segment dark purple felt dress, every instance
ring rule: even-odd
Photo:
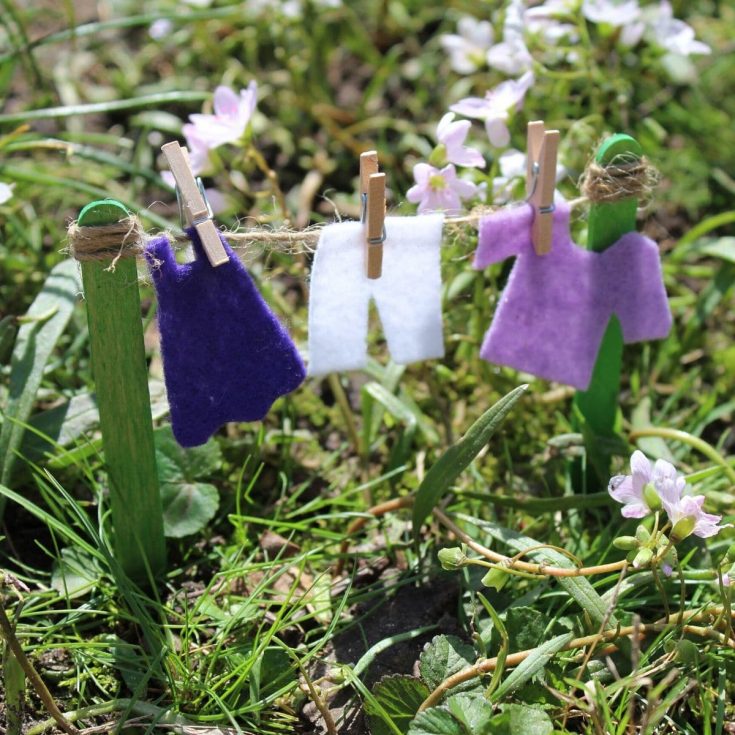
[[[305,378],[305,368],[292,339],[262,298],[245,268],[220,235],[230,261],[216,268],[210,265],[195,230],[189,229],[187,233],[193,243],[196,259],[186,264],[177,264],[167,237],[163,236],[151,240],[146,247],[146,256],[159,301],[158,315],[165,380],[174,436],[183,447],[202,445],[223,423],[259,420],[265,416],[275,399],[296,389]]]

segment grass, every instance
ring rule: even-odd
[[[712,633],[733,637],[729,594],[714,574],[732,542],[731,529],[706,542],[689,538],[678,547],[681,572],[668,579],[647,570],[591,576],[585,584],[512,575],[493,588],[481,583],[488,569],[472,564],[447,572],[436,553],[457,545],[441,514],[494,553],[511,556],[538,544],[522,561],[594,566],[624,559],[612,540],[636,532],[601,487],[576,495],[574,469],[585,448],[571,416],[573,391],[481,361],[477,352],[510,267],[505,263],[478,273],[468,267],[477,236],[470,226],[447,229],[442,254],[446,359],[402,367],[391,363],[374,323],[368,369],[315,381],[278,402],[263,424],[229,425],[197,460],[206,471],[182,481],[216,487],[218,505],[200,532],[168,540],[169,568],[164,578],[147,590],[128,580],[112,556],[106,478],[94,407],[84,304],[77,304],[28,395],[29,427],[7,484],[0,566],[29,589],[3,588],[3,603],[24,651],[64,712],[79,727],[137,722],[144,729],[213,727],[225,732],[282,733],[321,731],[331,716],[338,732],[365,732],[364,710],[373,735],[406,731],[409,719],[376,684],[389,674],[411,674],[424,646],[437,635],[456,636],[469,659],[533,652],[561,637],[609,636],[595,647],[560,650],[513,691],[503,687],[515,667],[496,661],[494,718],[510,717],[512,704],[541,708],[559,733],[727,733],[735,723],[733,649]],[[10,387],[11,354],[19,323],[62,255],[66,223],[91,199],[110,194],[138,211],[148,229],[176,227],[176,201],[161,179],[158,150],[221,81],[238,89],[255,77],[261,87],[252,138],[283,190],[292,225],[329,221],[334,208],[353,215],[359,150],[376,146],[394,194],[390,208],[412,213],[404,201],[413,163],[429,156],[434,128],[449,99],[482,92],[504,78],[490,71],[463,78],[452,72],[438,40],[463,13],[488,16],[501,3],[350,3],[328,10],[309,3],[302,22],[219,2],[213,7],[119,1],[101,22],[81,3],[49,8],[3,0],[0,85],[7,101],[0,117],[0,181],[15,183],[12,199],[0,206],[1,221],[0,362]],[[732,522],[735,368],[733,217],[733,10],[702,1],[674,7],[716,51],[698,62],[697,83],[674,83],[649,51],[625,60],[597,40],[583,76],[539,68],[540,84],[511,126],[515,146],[523,148],[526,115],[560,127],[567,196],[601,134],[620,129],[635,135],[664,177],[639,227],[661,243],[665,279],[676,326],[666,341],[625,346],[619,446],[614,471],[625,471],[632,447],[674,461],[707,497],[708,507]],[[441,490],[440,513],[430,514],[414,540],[410,500],[437,462],[488,408],[525,381],[531,385],[479,456]],[[283,222],[267,178],[245,151],[217,151],[211,182],[229,198],[219,222],[232,227],[250,217],[277,226]],[[263,295],[305,347],[307,305],[303,287],[311,257],[254,248],[244,258]],[[154,328],[156,302],[149,283],[142,284],[152,395],[160,394],[161,366]],[[24,731],[35,735],[53,727],[33,690],[25,695]],[[0,693],[8,735],[9,665],[7,655]],[[173,23],[165,39],[153,40],[147,30],[159,18]],[[498,161],[476,125],[473,134],[497,175]],[[700,620],[659,623],[665,616],[714,610]],[[50,436],[42,451],[28,443],[35,430]],[[584,211],[574,221],[575,236],[585,242]],[[166,426],[165,411],[154,398],[156,425]],[[616,627],[638,629],[647,633],[617,638]],[[413,695],[432,687],[403,683]],[[2,384],[0,407],[8,407],[8,389]],[[389,512],[367,512],[395,500]]]

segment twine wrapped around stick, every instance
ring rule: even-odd
[[[113,271],[120,258],[135,257],[143,254],[146,235],[138,216],[132,215],[113,224],[96,226],[81,226],[75,221],[70,224],[67,231],[69,253],[78,261],[105,261],[112,258],[111,262],[106,270]]]
[[[592,203],[611,203],[634,197],[645,203],[649,201],[660,177],[659,172],[643,157],[621,155],[616,157],[612,163],[604,167],[593,161],[588,164],[580,179],[579,188],[584,197]]]

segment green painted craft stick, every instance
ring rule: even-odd
[[[622,327],[615,315],[610,320],[600,346],[589,388],[585,391],[578,391],[575,396],[575,405],[584,418],[587,427],[586,438],[588,457],[595,457],[597,471],[608,472],[610,455],[601,439],[614,437],[620,387],[623,346]],[[587,249],[600,252],[611,246],[624,234],[636,229],[637,197],[629,197],[618,201],[592,203],[589,216]],[[636,140],[629,135],[617,134],[605,140],[598,150],[594,161],[601,166],[633,162],[643,155],[642,149]]]
[[[145,357],[138,278],[135,258],[123,257],[109,271],[110,261],[85,260],[81,264],[84,291],[87,308],[93,369],[109,485],[115,556],[127,574],[137,582],[145,582],[150,574],[157,576],[165,568],[165,547],[162,509],[157,472],[148,386],[148,371]],[[77,224],[88,227],[113,224],[130,215],[120,202],[109,199],[90,203],[80,213]]]

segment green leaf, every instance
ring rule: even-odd
[[[94,588],[98,583],[101,576],[101,571],[97,561],[81,549],[74,547],[66,547],[61,550],[60,558],[54,565],[51,580],[51,587],[57,591],[60,595],[72,599],[82,596]]]
[[[219,495],[217,489],[213,485],[202,483],[177,482],[161,484],[161,498],[163,507],[164,525],[164,532],[167,537],[179,538],[196,533],[206,526],[213,518],[219,506]]]
[[[404,734],[408,732],[409,724],[415,716],[421,704],[430,694],[428,687],[418,678],[402,675],[386,676],[376,683],[372,690],[373,700],[366,700],[364,707],[365,714],[371,735],[389,735]]]
[[[408,735],[476,735],[468,733],[466,729],[452,714],[446,705],[430,708],[418,714],[412,722],[408,731]]]
[[[408,731],[408,735],[493,735],[494,731],[491,726],[491,721],[493,717],[493,707],[483,696],[460,694],[451,697],[442,705],[428,709],[418,714],[412,722]]]
[[[212,438],[201,446],[189,449],[182,448],[175,440],[170,426],[165,426],[155,431],[155,437],[156,456],[159,478],[161,483],[193,482],[206,477],[219,468],[222,462],[222,454],[218,443]]]
[[[497,701],[518,688],[538,673],[541,672],[553,655],[565,647],[573,638],[573,633],[567,633],[553,638],[539,646],[520,663],[498,687],[492,695],[492,701]]]
[[[607,614],[608,605],[592,586],[587,578],[579,576],[572,577],[558,577],[558,583],[590,616],[594,623],[602,624]],[[459,513],[457,517],[487,532],[491,537],[504,543],[517,553],[525,552],[529,549],[540,545],[538,541],[529,537],[490,521],[486,521]],[[543,548],[530,552],[529,556],[539,562],[544,562],[559,567],[574,568],[573,562],[566,556],[552,549]],[[617,626],[617,620],[614,614],[610,614],[607,624],[607,628],[613,628]]]
[[[3,408],[3,423],[0,432],[0,482],[8,485],[16,456],[15,452],[20,446],[25,429],[23,425],[28,419],[48,360],[71,316],[81,285],[77,264],[74,260],[65,260],[54,267],[46,280],[42,289],[30,307],[18,332],[12,356],[11,363],[7,405]],[[5,501],[0,500],[0,518]]]
[[[505,617],[505,626],[509,640],[510,650],[515,651],[531,649],[540,644],[544,637],[544,633],[548,622],[548,616],[531,607],[512,607],[507,610]]]
[[[450,676],[474,664],[477,657],[474,647],[455,636],[436,635],[424,648],[420,656],[419,669],[422,680],[433,690],[443,681]],[[464,688],[467,688],[466,684],[476,687],[479,681],[475,679],[465,683]]]
[[[493,717],[490,724],[493,735],[552,735],[554,730],[553,724],[547,713],[539,708],[516,704],[507,704],[502,707],[502,713]]]
[[[449,489],[456,479],[469,465],[477,455],[487,444],[490,438],[528,386],[524,384],[515,389],[501,399],[484,413],[458,442],[447,450],[431,467],[418,489],[413,511],[413,537],[417,539],[423,522],[437,504],[443,494]]]

